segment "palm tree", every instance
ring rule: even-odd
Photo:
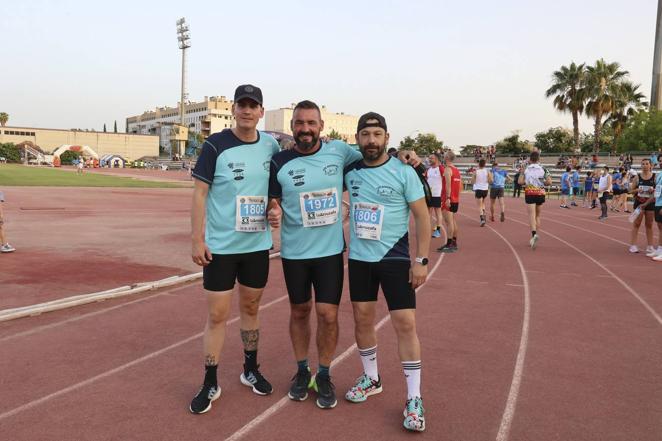
[[[0,124],[3,128],[5,126],[9,118],[9,116],[8,114],[4,112],[0,112]]]
[[[585,64],[578,65],[573,61],[569,66],[561,66],[560,70],[556,71],[552,74],[552,85],[545,93],[546,97],[549,98],[555,95],[553,103],[554,107],[563,112],[571,112],[573,121],[573,134],[576,149],[579,149],[579,115],[583,112],[586,99],[584,91],[584,81],[586,73]]]
[[[620,92],[621,85],[628,72],[620,70],[620,64],[616,62],[610,63],[605,62],[604,59],[596,60],[595,66],[587,66],[586,87],[586,92],[588,100],[585,110],[587,115],[594,117],[595,121],[594,128],[594,152],[598,153],[600,144],[600,138],[603,122],[603,116],[608,115],[614,110],[616,98]]]
[[[645,95],[638,91],[640,85],[635,85],[629,81],[623,81],[618,91],[611,114],[606,122],[609,122],[614,132],[614,138],[612,146],[612,152],[615,152],[617,142],[625,127],[629,118],[638,112],[646,108],[648,104],[645,100]]]

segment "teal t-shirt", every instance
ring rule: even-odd
[[[507,175],[507,171],[500,169],[492,169],[493,179],[492,187],[495,188],[505,188],[505,183]]]
[[[246,143],[237,138],[229,128],[210,136],[203,145],[201,154],[192,173],[193,177],[210,185],[206,203],[206,216],[205,239],[207,245],[213,254],[234,254],[268,250],[272,245],[271,231],[266,220],[266,209],[268,198],[269,164],[273,155],[279,151],[279,146],[276,140],[266,133],[258,132],[258,140],[253,143]]]
[[[363,156],[342,141],[332,141],[328,143],[322,143],[319,150],[310,154],[300,153],[293,149],[279,152],[272,157],[269,184],[269,198],[280,198],[283,215],[281,226],[281,257],[288,259],[306,259],[324,257],[341,253],[345,247],[342,226],[343,169]]]
[[[408,204],[425,197],[422,184],[414,169],[395,158],[391,158],[382,165],[370,167],[359,160],[345,170],[345,185],[350,195],[350,231],[349,258],[366,262],[377,262],[390,259],[409,260],[409,249],[408,232],[410,209]]]
[[[662,172],[658,172],[657,175],[656,182],[656,186],[654,192],[654,196],[656,197],[655,204],[656,207],[662,207]]]

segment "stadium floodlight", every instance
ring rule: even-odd
[[[182,17],[176,21],[178,46],[182,53],[181,93],[179,110],[180,116],[180,125],[185,126],[185,102],[187,101],[186,82],[186,49],[191,48],[191,41],[190,30],[184,17]],[[181,155],[183,153],[185,146],[185,141],[178,141],[177,155]]]
[[[662,107],[662,78],[661,74],[662,66],[662,0],[658,0],[657,16],[654,51],[652,83],[650,104],[650,108],[660,110]]]

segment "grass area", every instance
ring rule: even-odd
[[[67,187],[124,187],[147,188],[180,188],[189,186],[183,184],[142,180],[133,178],[104,175],[86,172],[80,175],[74,172],[53,168],[34,167],[11,164],[0,164],[0,186],[44,186]]]

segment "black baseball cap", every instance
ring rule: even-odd
[[[237,102],[242,99],[248,98],[256,102],[261,105],[263,105],[263,98],[262,94],[261,89],[257,87],[250,84],[241,85],[236,88],[234,96],[234,102]]]
[[[357,129],[357,133],[361,131],[364,127],[380,127],[387,131],[387,125],[384,117],[376,112],[368,112],[360,117],[358,122]],[[378,122],[367,122],[371,120],[375,120]]]

